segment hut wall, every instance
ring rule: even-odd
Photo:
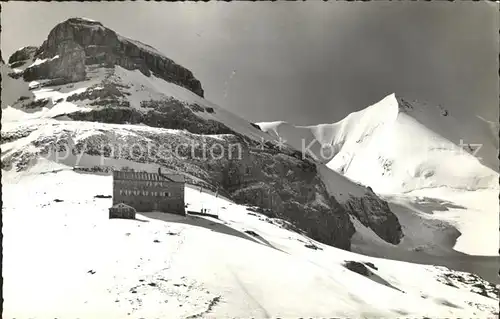
[[[185,216],[184,189],[184,183],[158,180],[126,180],[114,179],[113,192],[113,205],[120,203],[124,203],[135,208],[139,212],[157,211],[181,214]]]
[[[135,219],[135,211],[131,209],[121,208],[110,208],[109,211],[109,218],[118,218],[131,219]]]

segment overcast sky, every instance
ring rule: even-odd
[[[334,122],[379,100],[389,93],[397,92],[411,99],[415,98],[454,109],[463,109],[495,121],[498,119],[498,32],[499,26],[498,5],[473,2],[340,2],[305,2],[160,3],[152,2],[77,2],[69,3],[47,2],[2,2],[1,31],[1,44],[4,61],[19,47],[30,45],[40,45],[54,26],[68,18],[80,16],[97,20],[118,33],[151,45],[172,59],[190,69],[201,82],[208,99],[251,121],[283,120],[302,125]]]

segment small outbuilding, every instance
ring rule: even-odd
[[[131,219],[135,219],[136,212],[135,208],[132,207],[123,203],[118,203],[109,208],[109,218],[116,218]]]

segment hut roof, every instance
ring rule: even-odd
[[[185,179],[183,175],[177,174],[162,174],[160,175],[156,173],[142,172],[118,171],[113,171],[113,178],[117,180],[129,180],[152,181],[168,181],[173,182],[184,183]]]
[[[136,209],[132,207],[123,203],[118,203],[114,205],[110,208],[119,209],[127,209],[134,210]]]

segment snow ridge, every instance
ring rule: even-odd
[[[450,112],[441,108],[435,108],[419,103],[410,103],[392,93],[380,101],[360,111],[349,114],[346,118],[336,123],[311,126],[296,126],[283,122],[259,123],[263,130],[274,136],[281,137],[294,148],[309,152],[320,162],[348,177],[371,187],[378,192],[406,192],[424,187],[436,187],[447,185],[458,188],[465,187],[472,189],[495,187],[498,174],[483,163],[495,162],[496,150],[489,137],[480,134],[485,131],[477,129],[473,137],[453,138],[453,136],[460,136],[457,130],[464,130]],[[444,134],[438,134],[426,127],[427,122],[433,128],[439,129]],[[479,152],[475,153],[473,147],[480,144]],[[476,144],[471,141],[483,142]]]

